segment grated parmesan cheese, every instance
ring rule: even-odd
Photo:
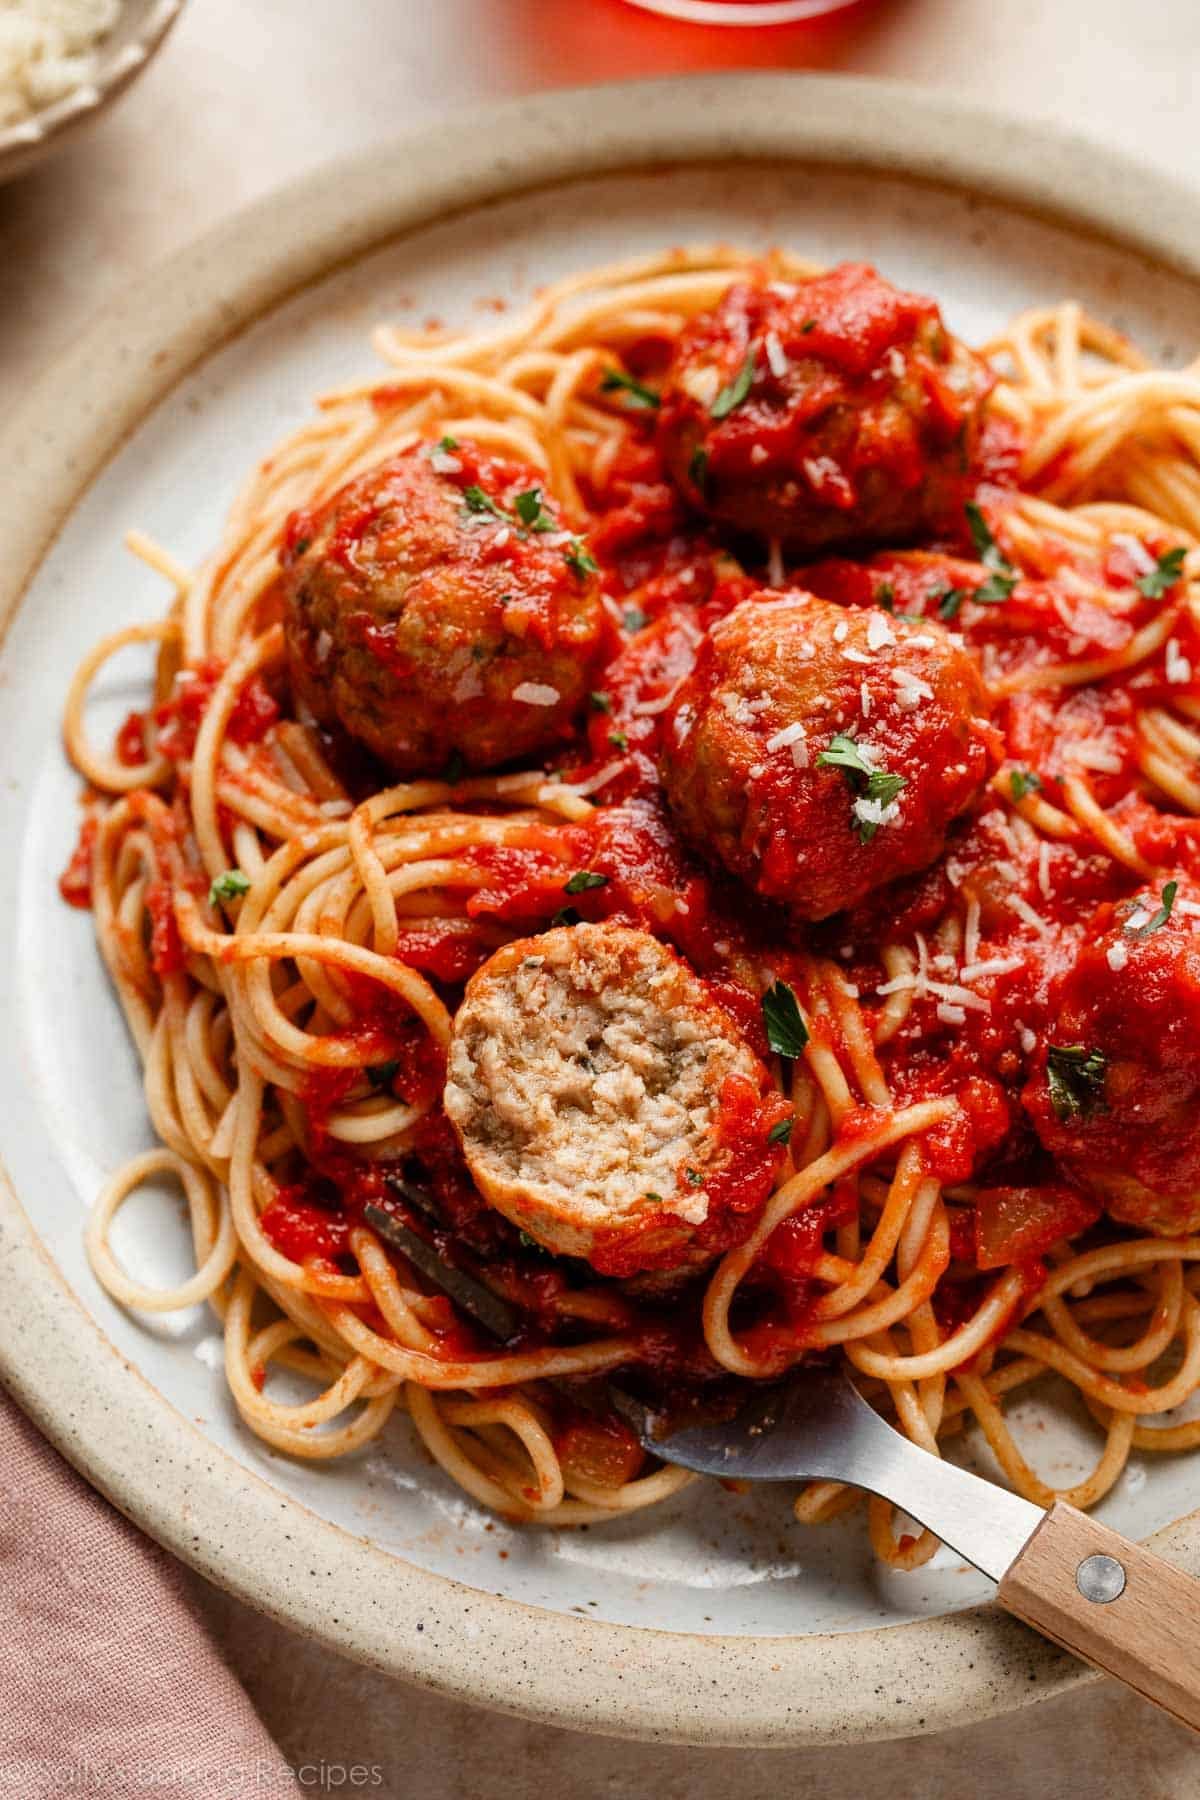
[[[791,367],[790,362],[778,335],[773,329],[765,334],[763,342],[767,361],[771,372],[776,378],[781,379],[787,375]]]
[[[1168,683],[1175,685],[1187,684],[1191,679],[1192,672],[1190,660],[1184,655],[1177,639],[1172,638],[1167,641],[1165,659],[1165,672]]]
[[[555,705],[561,697],[558,689],[548,684],[532,682],[522,682],[513,691],[513,699],[521,703],[537,706],[546,707]]]
[[[1127,944],[1119,940],[1108,947],[1106,951],[1106,960],[1110,968],[1115,972],[1119,972],[1125,968],[1129,959],[1129,952]]]

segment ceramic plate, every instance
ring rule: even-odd
[[[0,925],[11,948],[0,969],[0,1148],[10,1184],[0,1200],[0,1366],[24,1404],[84,1471],[146,1529],[218,1582],[329,1644],[442,1690],[564,1724],[692,1741],[760,1743],[910,1734],[1021,1705],[1081,1677],[1079,1666],[984,1606],[989,1585],[946,1552],[913,1576],[879,1571],[857,1517],[815,1533],[794,1525],[784,1489],[741,1498],[698,1484],[661,1510],[563,1535],[510,1529],[482,1514],[424,1458],[402,1420],[360,1457],[332,1465],[291,1463],[240,1428],[221,1374],[220,1342],[206,1313],[156,1320],[128,1317],[96,1287],[81,1252],[84,1212],[109,1169],[150,1141],[135,1058],[94,948],[90,920],[59,903],[55,883],[76,834],[78,785],[58,745],[62,695],[76,659],[101,632],[161,612],[168,593],[121,549],[123,530],[137,524],[188,562],[206,552],[238,483],[261,452],[305,417],[311,395],[373,366],[365,335],[374,320],[478,322],[570,269],[688,239],[785,242],[817,259],[870,258],[898,282],[936,293],[954,330],[979,340],[1018,307],[1071,293],[1170,363],[1192,354],[1200,212],[1190,193],[1095,149],[907,89],[795,77],[733,78],[554,95],[474,116],[326,172],[236,219],[128,294],[1,434],[4,640],[0,718]],[[1199,1548],[1200,1461],[1134,1458],[1101,1515],[1140,1537],[1182,1520],[1161,1546],[1191,1562]],[[137,1279],[166,1283],[188,1265],[176,1207],[143,1194],[122,1215],[115,1246]],[[1094,1455],[1093,1433],[1068,1402],[1042,1392],[1015,1415],[1044,1472],[1066,1482]],[[141,698],[148,665],[133,654],[112,666],[98,694],[94,730],[102,733]]]

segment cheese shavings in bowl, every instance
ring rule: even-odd
[[[95,50],[116,24],[121,14],[121,0],[0,0],[0,129],[20,123],[91,81],[95,72]]]

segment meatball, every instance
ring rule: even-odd
[[[665,722],[659,770],[676,820],[690,843],[767,898],[785,903],[800,917],[815,921],[850,906],[884,883],[925,868],[941,854],[949,824],[971,804],[1000,760],[1002,745],[986,717],[986,694],[973,662],[936,622],[899,620],[878,609],[842,608],[797,590],[781,595],[768,591],[745,601],[709,631],[692,674],[677,691]]]
[[[488,1202],[551,1252],[585,1258],[606,1275],[698,1266],[748,1234],[769,1193],[779,1153],[768,1134],[791,1109],[769,1086],[767,1072],[728,1016],[676,954],[646,932],[622,926],[578,924],[512,943],[493,956],[472,978],[454,1023],[444,1104],[478,1188]]]
[[[577,539],[565,531],[534,469],[447,440],[414,446],[346,485],[323,506],[290,519],[282,558],[285,634],[295,696],[321,724],[340,726],[399,774],[437,773],[453,758],[476,770],[544,752],[567,736],[590,688],[592,670],[602,653],[605,624],[594,563]]]
[[[1101,1199],[1115,1220],[1166,1236],[1200,1231],[1200,941],[1193,916],[1172,915],[1162,924],[1159,899],[1150,896],[1104,909],[1089,939],[1051,997],[1052,1034],[1040,1053],[1022,1098],[1040,1139],[1068,1174]]]
[[[847,264],[805,283],[736,284],[712,311],[695,319],[679,338],[659,410],[659,442],[669,469],[692,505],[714,518],[773,539],[802,554],[840,543],[898,542],[959,526],[986,398],[995,379],[984,363],[946,331],[935,301],[895,289],[865,265]]]

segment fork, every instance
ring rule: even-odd
[[[1200,1582],[1059,1499],[1048,1511],[925,1450],[894,1429],[863,1399],[844,1371],[823,1364],[801,1368],[779,1383],[755,1385],[734,1418],[670,1429],[670,1424],[610,1378],[605,1387],[613,1406],[655,1458],[698,1473],[752,1482],[840,1481],[891,1501],[995,1582],[1000,1605],[1072,1653],[1125,1684],[1193,1730],[1200,1731]],[[504,1342],[516,1328],[517,1313],[482,1281],[449,1266],[432,1246],[382,1207],[366,1206],[366,1221],[493,1337]],[[423,1192],[406,1186],[404,1197],[431,1212]]]

